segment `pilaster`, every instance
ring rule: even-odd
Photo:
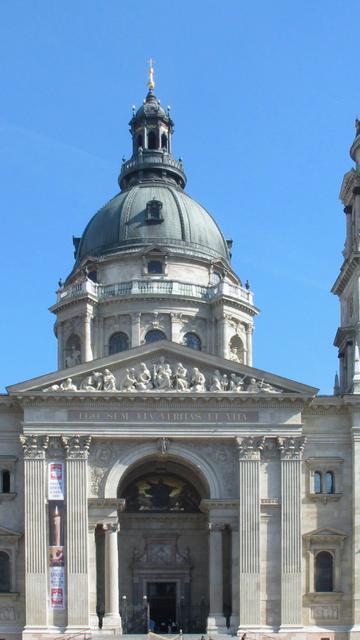
[[[301,461],[306,439],[302,436],[297,437],[277,438],[281,457],[281,502],[282,506],[281,513],[281,630],[289,630],[294,627],[302,626],[302,583],[301,579],[302,561],[301,516]]]
[[[47,545],[46,506],[46,478],[45,455],[49,440],[47,436],[26,435],[20,437],[24,453],[25,526],[25,581],[26,603],[26,625],[25,630],[33,632],[40,627],[46,627],[48,623],[48,595],[47,572]]]
[[[352,529],[353,533],[352,540],[352,557],[351,561],[353,574],[352,578],[353,590],[352,599],[353,597],[353,625],[360,630],[360,557],[358,552],[360,545],[360,412],[353,409],[352,414],[352,487],[353,494],[352,505]]]
[[[75,435],[71,437],[61,437],[66,452],[67,488],[66,498],[67,518],[66,528],[67,532],[67,593],[68,629],[89,628],[88,555],[88,515],[87,492],[87,459],[92,437]]]
[[[260,452],[264,445],[265,437],[246,437],[244,438],[236,438],[239,455],[239,623],[238,636],[246,629],[257,627],[261,624],[260,607],[260,493],[259,488]]]
[[[83,346],[84,362],[91,361],[93,359],[92,348],[91,334],[92,318],[92,310],[87,310],[83,316]]]

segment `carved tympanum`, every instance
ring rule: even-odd
[[[250,378],[246,376],[242,377],[233,372],[229,374],[215,370],[212,374],[207,376],[196,367],[187,369],[180,361],[172,365],[162,356],[159,361],[151,365],[142,362],[138,367],[126,368],[120,383],[108,368],[101,371],[94,371],[78,382],[69,377],[59,383],[53,384],[43,389],[44,392],[127,392],[150,391],[164,392],[168,391],[187,392],[215,392],[249,393],[256,394],[263,393],[270,394],[281,393],[283,389],[277,388],[261,379]]]

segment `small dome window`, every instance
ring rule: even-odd
[[[327,494],[331,494],[335,493],[334,475],[332,471],[327,471],[325,475],[325,490]]]
[[[163,272],[163,262],[160,260],[158,260],[153,259],[148,261],[147,266],[147,270],[148,274],[162,274]]]
[[[161,137],[161,148],[165,150],[166,152],[168,149],[168,141],[167,136],[164,132]]]
[[[109,342],[109,355],[128,350],[129,348],[129,339],[126,333],[122,332],[116,332],[110,337]]]
[[[151,329],[146,333],[145,337],[145,341],[147,344],[166,339],[166,336],[164,332],[160,330],[156,329]]]
[[[160,201],[154,198],[146,203],[146,222],[149,224],[154,224],[162,222],[164,219],[162,213],[163,203]]]
[[[323,493],[322,492],[322,477],[320,472],[319,471],[315,471],[314,476],[314,493],[319,494]]]
[[[184,334],[184,345],[188,347],[196,350],[201,351],[201,341],[199,337],[195,333],[191,332]]]
[[[157,143],[156,136],[155,132],[151,131],[148,134],[148,149],[151,150],[157,149]]]

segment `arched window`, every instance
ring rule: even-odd
[[[10,493],[10,471],[8,470],[4,470],[1,472],[2,488],[1,486],[2,492],[3,493]]]
[[[188,347],[196,350],[201,351],[201,342],[200,338],[194,333],[190,332],[184,335],[184,345]]]
[[[10,592],[11,585],[10,574],[10,560],[9,555],[5,552],[0,550],[0,593],[6,593]]]
[[[156,136],[155,132],[151,131],[148,134],[148,149],[152,150],[157,148],[157,143]]]
[[[129,339],[127,335],[123,332],[116,332],[110,337],[109,342],[109,355],[123,351],[128,350],[129,348]]]
[[[168,148],[168,141],[167,136],[164,132],[161,137],[161,148],[166,150],[167,152]]]
[[[331,494],[335,493],[334,475],[332,471],[327,471],[325,475],[325,491],[327,494]]]
[[[146,333],[145,338],[145,342],[148,343],[152,343],[157,341],[166,339],[166,336],[164,332],[160,330],[156,329],[151,329]]]
[[[325,551],[321,551],[316,555],[315,562],[315,592],[329,592],[333,591],[333,557],[330,552]]]
[[[140,133],[137,137],[137,149],[140,149],[138,148],[143,147],[143,138],[141,134]]]
[[[321,473],[317,471],[315,471],[314,476],[314,493],[318,494],[322,493],[322,480]]]
[[[69,368],[76,365],[81,363],[81,343],[80,338],[76,334],[72,334],[66,342],[65,353],[65,367]]]

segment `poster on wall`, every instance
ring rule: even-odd
[[[49,462],[48,485],[48,500],[64,500],[64,462],[60,461],[56,461],[52,462]]]
[[[63,566],[51,566],[50,571],[50,598],[51,608],[56,609],[65,609],[65,571]]]

